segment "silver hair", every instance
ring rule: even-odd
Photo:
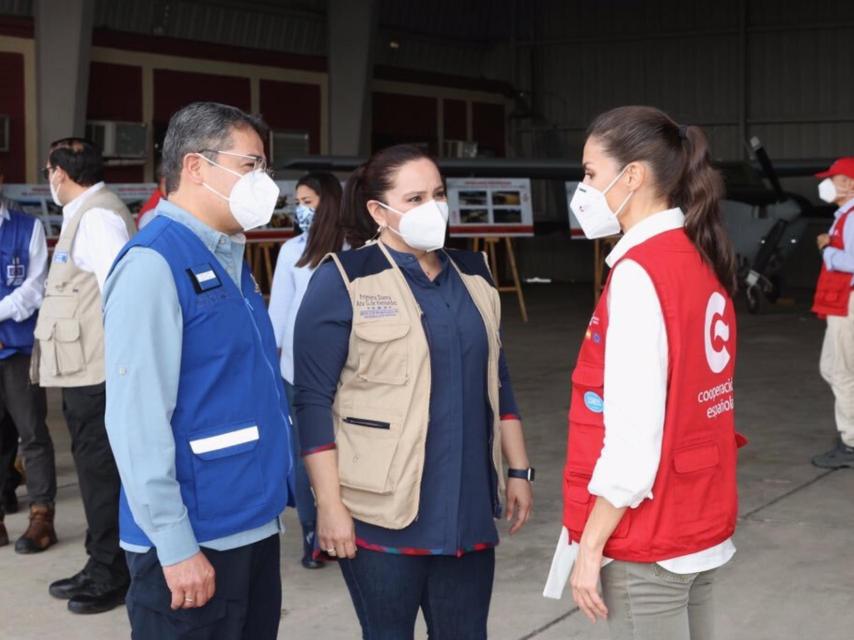
[[[229,148],[231,144],[231,134],[234,129],[251,128],[265,141],[268,130],[267,125],[258,117],[247,113],[236,107],[214,102],[195,102],[184,107],[171,116],[163,145],[161,163],[161,175],[165,178],[167,194],[175,192],[179,186],[184,157],[188,154],[201,152],[205,150],[220,150]]]

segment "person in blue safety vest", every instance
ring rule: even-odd
[[[168,197],[158,204],[155,218],[119,253],[107,282],[105,296],[107,395],[107,428],[121,478],[120,537],[132,578],[127,603],[134,639],[186,638],[271,640],[276,638],[281,612],[279,517],[292,495],[289,409],[278,364],[275,337],[260,291],[244,261],[245,231],[269,223],[280,191],[266,171],[264,122],[232,106],[197,101],[172,115],[164,142],[162,162]]]
[[[15,544],[16,552],[24,554],[42,552],[57,542],[53,519],[56,494],[56,474],[53,443],[46,424],[46,397],[44,389],[30,382],[29,374],[38,310],[42,303],[47,269],[48,253],[44,229],[40,221],[0,197],[0,416],[4,433],[0,443],[0,487],[5,488],[13,469],[10,463],[14,460],[20,436],[20,450],[27,467],[27,485],[30,503],[30,521],[27,529]],[[8,545],[9,539],[4,523],[5,504],[0,503],[0,546]],[[0,170],[0,192],[5,178]]]

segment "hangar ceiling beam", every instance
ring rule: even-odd
[[[49,0],[34,0],[38,121],[40,166],[44,165],[47,154],[47,146],[51,141],[68,136],[80,136],[84,135],[88,88],[90,55],[94,6],[94,0],[64,0],[60,2]]]
[[[377,29],[377,0],[365,0],[359,3],[348,0],[329,0],[328,9],[329,84],[330,146],[332,155],[365,155],[370,149],[370,115],[371,101],[370,80],[373,68],[373,52]]]

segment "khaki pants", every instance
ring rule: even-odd
[[[831,387],[835,397],[835,421],[842,440],[847,446],[854,446],[854,295],[852,295],[849,304],[849,312],[847,316],[827,316],[827,326],[820,359],[820,371],[823,378]]]
[[[637,563],[614,561],[602,568],[601,575],[603,597],[608,610],[608,625],[612,640],[711,640],[713,636],[713,581],[716,570],[687,574],[675,574],[654,563]]]

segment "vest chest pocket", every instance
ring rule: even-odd
[[[82,344],[80,338],[80,328],[79,321],[74,318],[64,318],[56,319],[44,318],[37,325],[34,336],[39,341],[43,356],[43,361],[46,365],[51,375],[67,375],[82,371],[85,360]]]
[[[244,423],[239,425],[232,425],[192,439],[188,442],[192,452],[195,494],[199,519],[207,520],[239,514],[248,507],[259,504],[264,498],[264,487],[256,448],[260,440],[259,427],[254,423]]]
[[[717,515],[721,513],[726,502],[725,491],[720,460],[720,450],[715,442],[692,445],[674,452],[673,463],[672,489],[677,509],[677,518],[679,522],[688,527],[687,531],[694,531],[689,527],[693,524],[700,530],[706,528],[710,519],[714,520]]]
[[[584,474],[569,473],[564,476],[564,494],[566,515],[565,523],[570,531],[580,538],[596,502],[596,496],[589,493],[587,487],[590,481],[591,476]],[[622,539],[628,535],[630,527],[631,510],[627,510],[612,535],[610,539]]]
[[[367,323],[354,325],[353,330],[357,338],[359,361],[357,374],[360,379],[381,384],[404,385],[408,379],[409,360],[407,335],[410,331],[410,324]]]
[[[340,419],[336,437],[336,444],[338,451],[339,481],[342,486],[377,494],[389,494],[393,492],[396,482],[391,470],[399,439],[399,421],[382,412],[371,409],[359,410],[344,410]]]

